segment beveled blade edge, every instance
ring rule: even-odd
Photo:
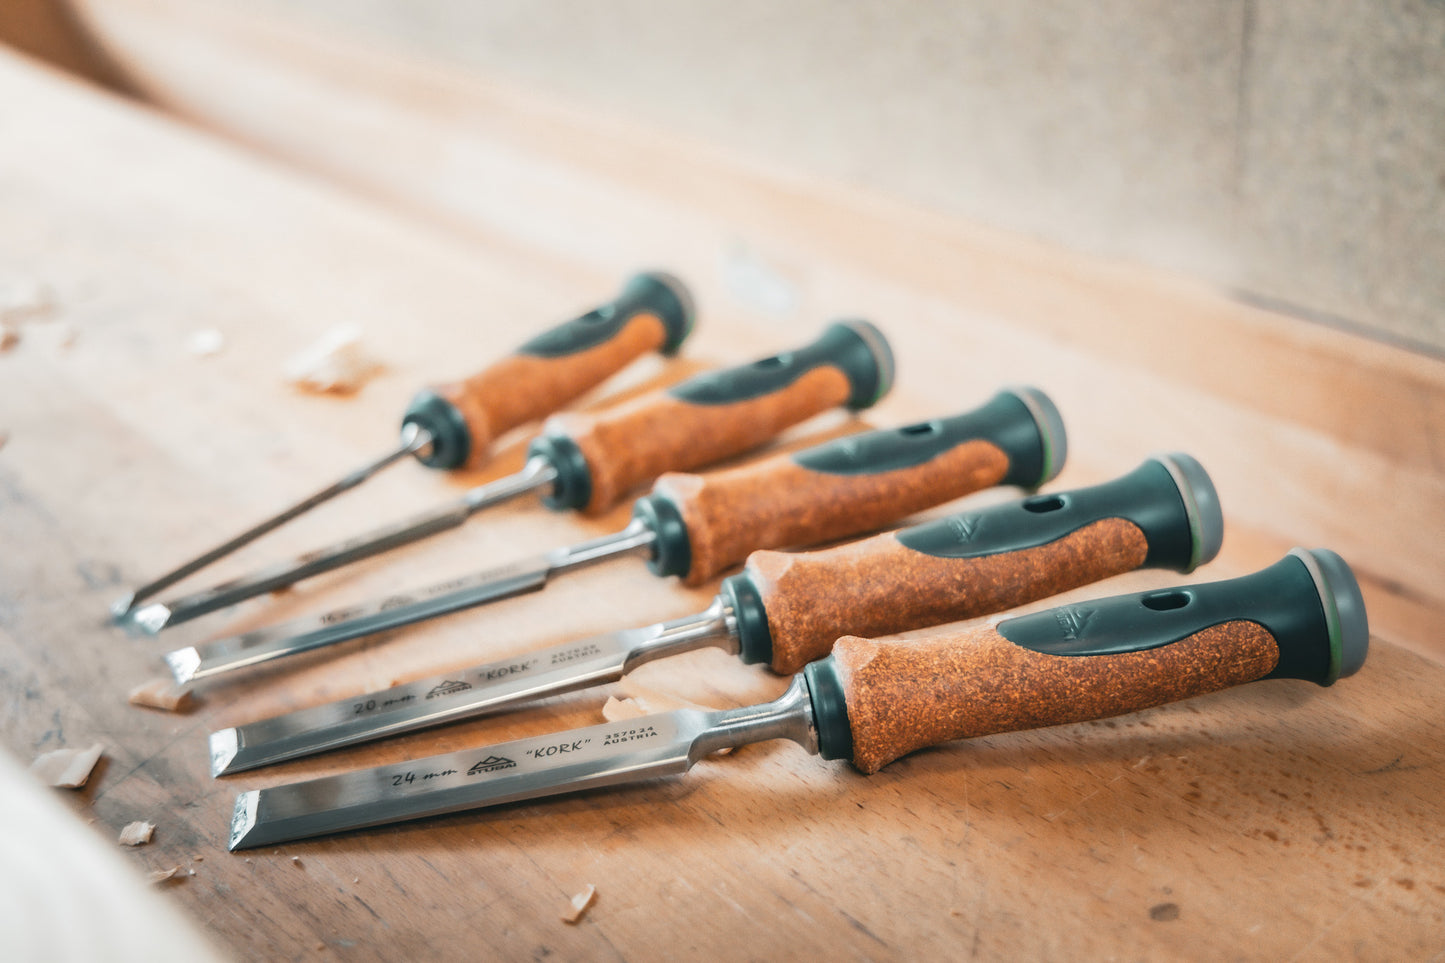
[[[688,709],[469,750],[240,794],[234,808],[228,847],[231,851],[583,790],[684,772],[692,766],[692,744],[723,714]]]

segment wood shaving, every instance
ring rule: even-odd
[[[180,870],[180,866],[174,866],[169,869],[160,869],[150,872],[147,877],[148,881],[153,885],[163,883],[176,877]]]
[[[172,678],[157,677],[132,689],[127,697],[130,704],[170,711],[177,711],[190,706],[190,690],[188,686],[176,684]]]
[[[362,333],[359,327],[352,325],[342,325],[331,329],[309,348],[291,358],[286,365],[285,372],[288,381],[300,389],[313,392],[349,394],[359,390],[370,378],[381,370],[379,362],[367,356],[360,344]]]
[[[0,449],[3,449],[8,442],[10,437],[8,432],[0,431]]]
[[[209,357],[220,353],[225,348],[225,338],[222,332],[216,329],[202,329],[193,332],[186,338],[186,347],[190,354],[200,357]]]
[[[9,324],[4,322],[0,322],[0,353],[8,351],[17,345],[20,340],[20,332]]]
[[[85,785],[105,749],[99,742],[85,749],[64,748],[45,753],[35,759],[29,769],[49,786],[77,789]]]
[[[117,841],[120,845],[136,847],[150,842],[156,825],[146,821],[136,821],[128,824],[121,830]]]
[[[596,895],[596,887],[589,883],[581,892],[571,897],[568,910],[561,914],[561,920],[570,925],[576,925],[595,901]]]
[[[55,301],[51,289],[43,282],[18,278],[0,278],[0,322],[18,323],[45,317],[54,309]]]
[[[628,677],[623,680],[621,686],[626,693],[624,698],[609,697],[602,710],[602,714],[607,721],[613,722],[682,709],[696,709],[704,711],[713,711],[708,707],[689,701],[670,693],[638,685]],[[732,746],[713,751],[712,755],[726,755],[733,751]]]

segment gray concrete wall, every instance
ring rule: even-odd
[[[1445,352],[1445,4],[1437,0],[1135,0],[767,2],[763,0],[619,0],[605,4],[586,0],[267,0],[280,8],[608,111],[696,136],[742,157],[875,188],[925,205],[1092,252],[1182,270],[1273,305]]]

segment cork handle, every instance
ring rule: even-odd
[[[461,413],[470,436],[470,466],[484,460],[493,440],[513,428],[552,414],[638,357],[661,346],[666,336],[662,322],[654,314],[635,314],[608,340],[572,354],[554,357],[515,354],[466,379],[433,389]]]
[[[865,322],[832,325],[814,344],[735,369],[710,373],[597,413],[569,413],[551,418],[532,450],[558,467],[558,478],[547,502],[553,508],[580,508],[591,514],[607,510],[633,489],[668,470],[686,470],[747,451],[771,439],[786,428],[831,407],[847,404],[858,408],[872,403],[887,387],[890,372],[886,342]]]
[[[849,636],[838,641],[833,654],[850,724],[854,765],[870,774],[893,760],[921,748],[958,739],[1111,717],[1249,682],[1269,674],[1279,659],[1275,639],[1261,624],[1237,620],[1208,628],[1160,648],[1122,654],[1077,657],[1042,654],[1012,643],[991,627],[980,627],[914,642],[878,641]]]
[[[1214,556],[1222,537],[1222,522],[1212,484],[1201,466],[1187,455],[1176,453],[1152,458],[1127,475],[1101,485],[1037,496],[966,512],[825,551],[791,555],[762,551],[749,556],[746,571],[723,582],[723,593],[736,614],[741,655],[748,662],[767,662],[778,672],[789,673],[826,654],[837,636],[888,634],[997,612],[1145,566],[1187,571]]]
[[[749,557],[747,575],[760,594],[772,641],[771,669],[784,675],[798,671],[804,664],[827,655],[842,630],[860,635],[884,635],[1003,611],[1139,568],[1149,549],[1144,533],[1126,518],[1101,519],[1048,544],[968,558],[935,557],[901,545],[895,533],[887,533],[822,552],[799,554],[760,551]]]
[[[685,288],[671,276],[654,272],[634,277],[615,300],[554,328],[524,344],[516,352],[468,378],[426,390],[415,398],[404,419],[426,429],[435,440],[422,459],[436,468],[474,467],[484,461],[494,440],[510,430],[553,413],[653,349],[672,353],[692,329],[692,310]]]
[[[1084,602],[911,641],[876,641],[849,635],[837,642],[832,655],[805,668],[821,753],[827,758],[850,758],[867,773],[915,749],[957,739],[1110,717],[1264,678],[1297,678],[1326,685],[1361,668],[1368,648],[1368,625],[1358,584],[1348,566],[1333,552],[1296,550],[1274,565],[1242,578]]]
[[[807,469],[787,455],[750,466],[705,475],[671,474],[660,477],[653,493],[677,506],[687,531],[691,562],[682,579],[687,585],[699,585],[726,568],[742,561],[754,549],[807,545],[883,527],[909,514],[1000,483],[1009,468],[1008,456],[991,442],[972,440],[922,464],[874,474],[848,475],[826,474]]]

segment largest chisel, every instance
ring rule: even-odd
[[[681,710],[239,794],[233,809],[229,849],[234,850],[683,773],[711,752],[771,739],[789,739],[826,759],[847,759],[866,774],[920,748],[965,738],[1107,718],[1263,679],[1293,678],[1329,685],[1361,668],[1370,638],[1363,600],[1350,568],[1333,552],[1296,550],[1269,568],[1243,578],[1089,601],[921,639],[881,641],[849,636],[838,641],[829,657],[809,664],[779,699],[765,704],[720,711]]]

